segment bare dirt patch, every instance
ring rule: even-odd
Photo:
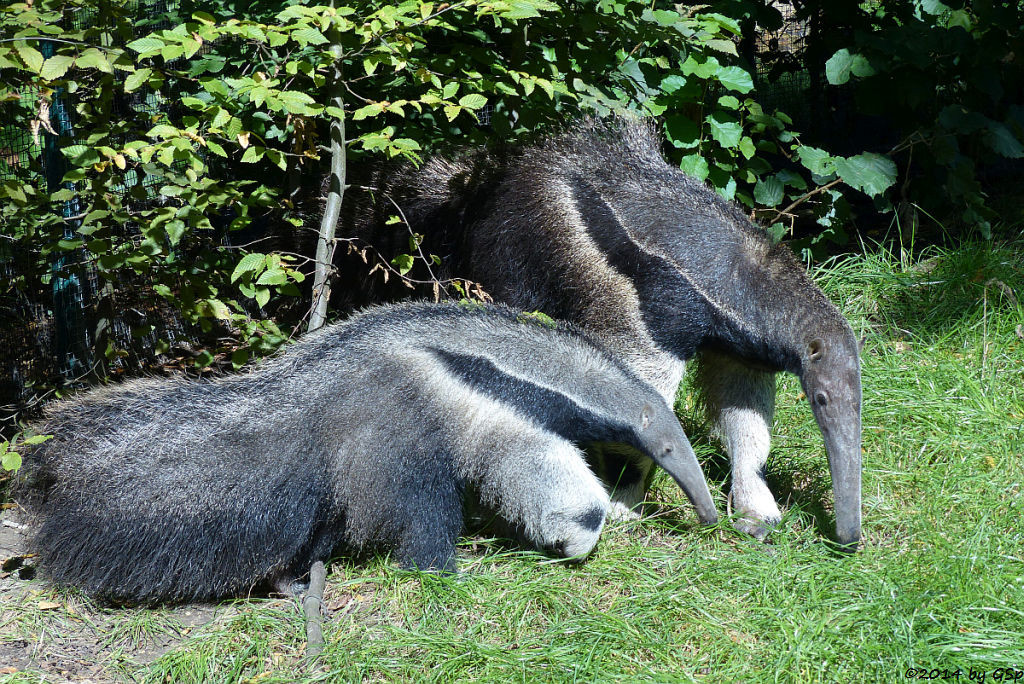
[[[0,511],[0,680],[9,675],[33,673],[46,681],[97,682],[133,681],[142,668],[187,639],[194,631],[215,620],[235,614],[237,610],[231,605],[187,605],[168,608],[110,608],[93,602],[79,592],[54,587],[36,574],[34,557],[27,553],[29,528],[27,516],[16,507]]]

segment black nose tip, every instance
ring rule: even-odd
[[[560,556],[565,556],[566,544],[566,540],[560,540],[560,541],[550,544],[545,545],[541,548],[546,551]]]

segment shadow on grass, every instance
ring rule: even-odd
[[[784,517],[790,519],[795,515],[801,519],[801,527],[813,530],[818,537],[827,542],[834,541],[835,521],[830,477],[818,467],[808,468],[786,457],[778,451],[773,451],[769,459],[766,478],[769,488],[782,509]],[[686,432],[701,454],[702,468],[715,496],[715,483],[721,483],[721,499],[727,499],[732,486],[732,478],[729,460],[723,448],[713,436],[705,423],[695,420],[686,420]],[[685,520],[686,512],[682,510],[679,514],[681,519],[680,526],[692,521]],[[720,511],[724,519],[726,511]]]

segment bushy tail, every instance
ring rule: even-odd
[[[55,582],[77,586],[96,596],[125,604],[199,600],[244,593],[262,580],[305,573],[312,556],[325,557],[344,533],[339,509],[335,504],[322,457],[298,456],[283,445],[302,441],[293,434],[265,438],[256,426],[214,403],[241,403],[241,399],[213,383],[175,383],[143,381],[87,394],[84,401],[63,404],[41,428],[57,436],[28,453],[19,493],[37,516],[38,531],[33,544],[44,570]]]

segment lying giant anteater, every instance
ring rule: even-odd
[[[589,120],[544,143],[503,154],[477,153],[451,159],[433,157],[420,170],[405,170],[383,181],[382,189],[402,210],[412,230],[425,235],[424,249],[444,256],[445,274],[477,281],[497,301],[571,321],[608,346],[672,403],[689,359],[699,359],[696,378],[711,419],[732,460],[732,501],[741,516],[740,528],[762,538],[781,513],[764,479],[774,404],[776,371],[798,374],[823,435],[832,475],[838,540],[853,548],[860,538],[861,392],[858,344],[849,324],[807,275],[786,246],[777,246],[735,206],[663,160],[654,125],[640,120]],[[651,461],[628,457],[602,476],[619,485],[612,497],[630,507],[643,496]],[[396,238],[404,245],[409,235],[390,235],[384,219],[396,211],[386,200],[371,212],[362,211],[353,230],[379,245]]]
[[[530,543],[568,557],[586,555],[595,545],[609,506],[609,495],[587,467],[576,445],[596,441],[628,444],[667,469],[688,494],[703,522],[715,522],[716,512],[697,460],[676,418],[654,389],[569,327],[549,327],[501,307],[411,304],[374,309],[311,335],[250,373],[206,382],[151,380],[130,382],[57,404],[41,430],[57,436],[37,447],[26,461],[26,494],[40,493],[37,549],[52,579],[119,601],[142,602],[201,599],[239,593],[264,579],[281,582],[301,575],[340,544],[355,549],[382,544],[405,566],[454,571],[454,544],[463,524],[463,494],[468,489]]]

